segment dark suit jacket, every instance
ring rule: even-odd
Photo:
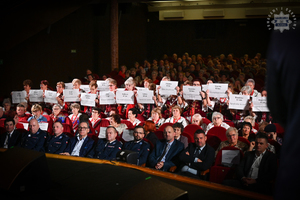
[[[19,143],[22,137],[22,134],[16,130],[14,130],[12,134],[8,144],[8,148],[11,148],[13,146],[17,146]],[[1,134],[0,139],[0,148],[3,148],[4,144],[7,134],[7,132],[3,134]]]
[[[94,144],[94,140],[89,137],[86,137],[86,138],[83,143],[80,150],[79,155],[81,157],[86,157],[88,154],[92,149]],[[76,136],[72,138],[69,141],[69,143],[67,147],[64,152],[69,152],[67,153],[71,154],[78,140]]]
[[[200,171],[204,171],[210,168],[212,165],[215,159],[215,151],[212,147],[207,144],[205,146],[199,155],[197,157],[203,162],[194,162],[195,158],[194,155],[196,148],[197,147],[195,143],[190,143],[186,149],[180,154],[180,161],[184,162],[186,166],[186,164],[190,163],[190,167],[196,170]],[[189,152],[189,155],[186,155],[186,152]]]
[[[162,170],[164,171],[168,171],[170,167],[177,165],[178,166],[179,165],[179,161],[178,157],[181,152],[184,148],[184,147],[183,143],[175,139],[166,156],[164,165]],[[163,140],[159,141],[159,139],[156,143],[154,150],[152,152],[149,157],[149,163],[151,167],[155,167],[156,163],[157,165],[158,160],[163,153],[166,144],[166,140]]]
[[[264,155],[261,161],[258,173],[258,177],[255,181],[259,184],[269,184],[270,182],[271,181],[275,179],[277,171],[277,159],[276,155],[271,152],[267,150]],[[255,155],[255,151],[250,151],[252,152],[246,152],[242,160],[237,169],[237,177],[239,181],[243,177],[247,177],[254,161]]]

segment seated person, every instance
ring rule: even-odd
[[[214,112],[212,115],[212,118],[213,122],[209,123],[207,126],[206,131],[206,135],[207,133],[211,128],[216,127],[222,127],[228,130],[228,128],[229,128],[231,127],[227,124],[223,122],[223,116],[222,114],[218,112]]]
[[[133,125],[133,126],[137,126],[142,122],[136,118],[138,114],[138,110],[135,108],[131,108],[130,110],[129,108],[128,114],[128,118],[127,120],[131,122]]]
[[[4,113],[3,109],[0,105],[0,119],[6,118],[5,114]]]
[[[178,123],[173,124],[173,126],[172,126],[175,132],[175,139],[183,143],[184,144],[184,148],[187,148],[188,144],[188,138],[186,136],[182,136],[181,133],[183,132],[184,128],[182,124],[177,122]]]
[[[80,112],[80,105],[78,103],[75,103],[71,104],[71,106],[72,114],[68,116],[72,123],[72,128],[74,132],[76,132],[79,124],[79,117],[83,114],[81,113]]]
[[[50,114],[50,116],[53,121],[54,122],[58,121],[62,123],[65,123],[66,121],[66,116],[61,113],[61,108],[58,104],[54,104],[52,108],[52,114]]]
[[[177,140],[175,140],[175,134],[174,130],[172,126],[166,126],[164,130],[164,137],[165,139],[161,141],[158,140],[152,152],[149,157],[148,162],[149,160],[150,167],[160,170],[167,171],[171,168],[169,167],[177,166],[179,165],[179,161],[178,157],[184,148],[184,144]]]
[[[252,128],[253,129],[249,130],[256,134],[256,133],[259,131],[254,128],[255,124],[255,118],[251,116],[246,116],[244,119],[245,122],[249,122],[252,126]]]
[[[28,119],[31,115],[27,114],[25,114],[26,110],[25,106],[22,104],[18,104],[17,107],[16,112],[19,119],[18,121],[20,122],[27,123],[29,122],[27,121]]]
[[[210,168],[214,162],[215,158],[215,152],[213,148],[207,144],[206,143],[207,138],[204,131],[200,129],[199,129],[194,133],[194,137],[195,143],[190,143],[186,149],[181,153],[179,157],[180,161],[184,163],[184,165],[181,169],[181,170],[180,174],[196,178],[200,178],[200,175],[201,171],[204,171]]]
[[[109,122],[105,120],[104,122],[100,117],[100,108],[94,107],[92,109],[92,116],[93,117],[89,118],[89,120],[93,126],[91,127],[95,129],[95,133],[98,135],[100,131],[100,127],[107,127],[109,124]]]
[[[238,131],[235,127],[231,127],[227,129],[226,134],[228,140],[224,141],[222,141],[216,151],[215,156],[217,155],[218,151],[225,147],[229,146],[233,146],[241,150],[245,153],[247,150],[248,152],[249,147],[248,145],[238,140]]]
[[[133,133],[134,136],[134,140],[132,141],[126,142],[123,147],[124,150],[129,150],[134,151],[139,153],[138,160],[138,165],[142,165],[146,163],[150,150],[150,144],[147,142],[143,140],[144,136],[145,136],[144,132],[144,128],[141,126],[136,126]]]
[[[154,108],[151,112],[151,117],[147,119],[153,121],[155,124],[156,128],[157,128],[163,124],[165,120],[166,119],[162,118],[161,109],[159,108]]]
[[[165,120],[165,123],[167,123],[167,122],[175,124],[177,122],[182,123],[183,127],[186,127],[188,124],[187,120],[183,117],[181,115],[182,111],[180,107],[177,105],[176,105],[172,107],[172,117],[169,118]]]
[[[267,135],[269,139],[276,141],[281,145],[282,145],[282,138],[278,137],[276,132],[277,130],[275,125],[273,124],[268,124],[264,129],[264,130]]]
[[[120,115],[116,114],[112,114],[110,122],[111,126],[115,127],[118,133],[118,135],[122,135],[121,134],[124,130],[128,128],[126,124],[121,123],[121,120]]]
[[[241,133],[240,136],[248,140],[249,140],[249,142],[255,141],[255,138],[252,138],[250,135],[252,128],[252,127],[251,123],[247,122],[243,122],[242,125]]]
[[[144,127],[145,135],[145,139],[148,139],[155,147],[156,142],[158,139],[154,132],[156,131],[155,123],[153,121],[147,120],[146,122],[145,120]]]
[[[191,124],[195,124],[199,126],[205,131],[206,131],[207,125],[203,122],[202,117],[200,114],[197,113],[193,115],[191,120]]]
[[[110,160],[115,160],[116,158],[117,153],[121,150],[122,144],[122,143],[117,140],[116,139],[116,138],[118,134],[116,129],[112,126],[108,126],[106,130],[106,138],[104,139],[99,139],[97,144],[89,154],[88,157],[93,158],[103,159]]]
[[[3,107],[5,111],[4,113],[7,118],[13,118],[15,115],[15,111],[11,109],[11,100],[8,98],[7,98],[3,100]]]
[[[90,92],[89,90],[88,94],[96,94],[95,104],[96,108],[99,102],[99,100],[97,96],[98,96],[97,94],[97,90],[98,86],[96,81],[91,81],[89,84]],[[93,107],[89,106],[84,106],[84,113],[88,114],[89,118],[90,116],[91,118]],[[80,99],[81,101],[81,98]],[[100,115],[100,112],[99,113]]]
[[[35,119],[39,122],[37,123],[43,122],[47,122],[47,120],[42,114],[41,116],[42,111],[42,107],[38,104],[34,104],[31,108],[32,113],[32,117],[28,118],[28,122],[29,122],[33,119]]]
[[[39,125],[37,119],[34,118],[29,121],[29,131],[24,133],[22,136],[21,143],[20,141],[20,146],[24,148],[33,150],[38,151],[43,151],[44,144],[46,140],[47,134],[46,132],[42,131],[39,127]],[[34,107],[33,105],[33,109],[35,109]]]
[[[87,136],[90,130],[89,125],[89,123],[85,121],[81,121],[78,127],[78,135],[70,139],[66,149],[65,149],[63,153],[59,153],[62,155],[73,156],[86,157],[92,149],[94,144],[94,140]]]
[[[60,121],[56,121],[53,125],[53,129],[54,135],[50,136],[47,140],[45,146],[45,152],[48,153],[58,154],[63,153],[67,146],[69,139],[69,137],[63,133],[64,129],[62,124]]]
[[[272,194],[273,183],[272,183],[275,179],[277,171],[277,160],[276,155],[271,152],[267,151],[268,143],[268,137],[263,133],[257,133],[255,141],[255,151],[250,151],[246,152],[241,162],[238,167],[236,172],[236,176],[237,180],[225,180],[223,183],[227,185],[260,193],[268,194],[268,195]]]
[[[5,126],[5,130],[6,132],[0,135],[0,148],[11,148],[18,145],[21,139],[22,135],[21,133],[16,130],[15,123],[14,119],[10,118],[6,118],[4,122]]]

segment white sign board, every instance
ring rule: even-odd
[[[202,98],[200,94],[201,90],[201,86],[183,86],[183,98],[186,100],[202,100]]]
[[[57,98],[56,100],[57,96],[57,92],[48,90],[47,91],[46,89],[45,94],[44,102],[49,103],[54,103],[54,104],[58,103]]]
[[[115,98],[116,96],[114,92],[110,91],[100,91],[100,105],[107,105],[116,104],[116,100]]]
[[[161,81],[160,84],[161,87],[159,91],[160,94],[165,96],[176,95],[177,95],[176,87],[178,86],[178,82],[176,81]]]
[[[63,92],[64,98],[64,102],[79,102],[79,89],[64,89]]]
[[[134,92],[132,91],[123,91],[117,90],[116,95],[116,102],[119,104],[134,104]]]
[[[22,91],[13,91],[12,94],[12,102],[13,104],[17,104],[23,102],[27,102],[25,98],[26,98],[26,91],[24,90]]]
[[[267,106],[267,98],[265,97],[252,97],[253,106],[252,111],[255,112],[270,112]]]
[[[82,93],[81,96],[81,102],[80,102],[82,106],[84,106],[95,107],[96,103],[95,101],[97,94],[92,94]]]
[[[227,97],[228,84],[210,84],[212,83],[208,84],[209,96],[210,97],[220,98],[221,97]]]
[[[154,104],[153,96],[154,94],[153,90],[138,90],[137,93],[137,103],[144,104]]]
[[[229,109],[243,110],[247,110],[249,108],[249,104],[248,101],[250,97],[251,96],[246,95],[242,95],[230,94],[229,99]]]
[[[29,94],[30,96],[29,98],[30,102],[44,102],[43,94],[43,90],[30,90]]]

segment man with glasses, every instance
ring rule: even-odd
[[[20,146],[24,148],[39,151],[43,151],[44,144],[46,140],[47,134],[39,128],[39,125],[37,119],[34,118],[29,121],[29,131],[23,134],[21,141]]]
[[[132,141],[126,142],[123,147],[124,150],[129,150],[134,151],[139,153],[138,160],[138,165],[142,165],[145,163],[146,163],[150,150],[150,144],[147,142],[143,140],[145,133],[144,128],[141,126],[136,126],[133,133],[134,137],[134,140]]]
[[[150,167],[152,167],[159,170],[167,171],[172,167],[177,165],[178,167],[179,163],[179,155],[184,148],[184,147],[183,143],[175,139],[175,132],[172,126],[166,126],[164,130],[164,137],[165,139],[161,141],[157,141],[154,149],[150,155],[149,157],[149,161]]]
[[[53,124],[54,135],[50,136],[46,142],[45,148],[45,152],[47,153],[51,153],[58,154],[64,152],[65,148],[66,149],[69,139],[69,137],[63,133],[64,129],[62,124],[60,121],[58,121]]]
[[[88,153],[92,150],[94,144],[94,140],[87,136],[90,130],[88,122],[83,121],[83,122],[80,123],[78,129],[78,135],[70,139],[69,143],[67,147],[64,152],[59,154],[63,155],[85,157],[89,154]]]
[[[99,139],[97,144],[89,154],[87,157],[94,158],[110,160],[116,160],[116,156],[119,151],[121,150],[122,144],[120,141],[116,140],[118,133],[114,126],[108,126],[106,130],[106,138],[104,139]]]
[[[228,140],[224,141],[222,141],[216,151],[215,156],[217,155],[218,151],[225,147],[229,146],[233,146],[243,151],[244,153],[249,150],[249,146],[245,143],[238,140],[238,130],[234,127],[229,127],[226,132],[226,136]]]

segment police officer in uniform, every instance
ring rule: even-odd
[[[145,136],[144,132],[144,128],[141,126],[136,126],[133,133],[134,137],[134,140],[132,141],[126,142],[123,147],[124,150],[129,150],[134,151],[139,153],[138,160],[138,165],[142,165],[145,163],[146,163],[150,150],[150,144],[147,142],[143,140],[144,136]]]
[[[47,139],[45,147],[45,152],[47,153],[51,153],[58,154],[64,152],[65,148],[66,149],[69,139],[69,137],[63,133],[64,130],[61,122],[57,121],[58,122],[55,122],[53,126],[54,134]]]
[[[24,148],[39,151],[43,151],[44,144],[46,140],[47,136],[47,133],[41,130],[39,127],[38,121],[34,118],[30,120],[29,125],[29,131],[23,134],[20,146]]]
[[[87,157],[94,158],[110,160],[115,160],[116,158],[117,153],[121,150],[122,144],[122,143],[116,140],[118,133],[114,126],[108,126],[106,130],[106,139],[100,139],[97,144]]]

